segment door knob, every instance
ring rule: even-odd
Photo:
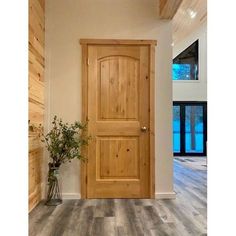
[[[143,126],[142,128],[141,126],[141,131],[144,132],[148,131],[147,130],[147,127]]]

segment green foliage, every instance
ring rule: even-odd
[[[76,158],[83,161],[87,159],[81,154],[81,150],[84,146],[88,145],[89,138],[86,134],[87,123],[84,124],[77,121],[72,124],[64,123],[63,124],[62,120],[57,118],[55,115],[52,124],[52,128],[45,136],[41,129],[40,133],[40,137],[42,137],[42,141],[45,145],[49,153],[52,160],[52,165],[58,167],[63,163],[69,162]]]

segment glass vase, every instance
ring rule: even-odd
[[[48,180],[48,187],[46,203],[44,204],[51,206],[56,206],[62,203],[61,186],[61,182],[59,172],[59,166],[56,166],[51,163],[49,163]]]

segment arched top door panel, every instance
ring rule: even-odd
[[[105,46],[103,45],[99,46],[97,46],[97,57],[98,59],[102,59],[108,57],[112,57],[112,56],[116,57],[117,56],[128,57],[139,60],[140,58],[140,51],[138,46],[132,46],[116,45],[118,46],[108,45]]]
[[[98,79],[98,117],[99,120],[106,120],[110,119],[119,120],[137,120],[139,111],[138,107],[139,101],[138,102],[139,84],[139,60],[135,59],[131,57],[121,55],[123,56],[111,56],[102,58],[98,60],[98,73],[97,77]]]
[[[118,56],[120,59],[126,58],[128,61],[128,59],[133,60],[139,61],[139,59],[131,56],[123,55],[115,55],[111,56],[105,56],[97,59],[100,61],[103,61],[108,60],[117,59]]]

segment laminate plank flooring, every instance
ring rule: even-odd
[[[63,204],[56,207],[46,206],[41,202],[29,215],[29,235],[32,236],[167,236],[200,236],[207,235],[207,174],[206,165],[199,168],[195,168],[190,165],[199,165],[199,161],[204,161],[204,159],[195,157],[189,161],[188,165],[184,164],[188,159],[178,158],[174,160],[174,178],[176,195],[176,199],[170,200],[138,199],[100,199],[78,200],[64,200]]]

